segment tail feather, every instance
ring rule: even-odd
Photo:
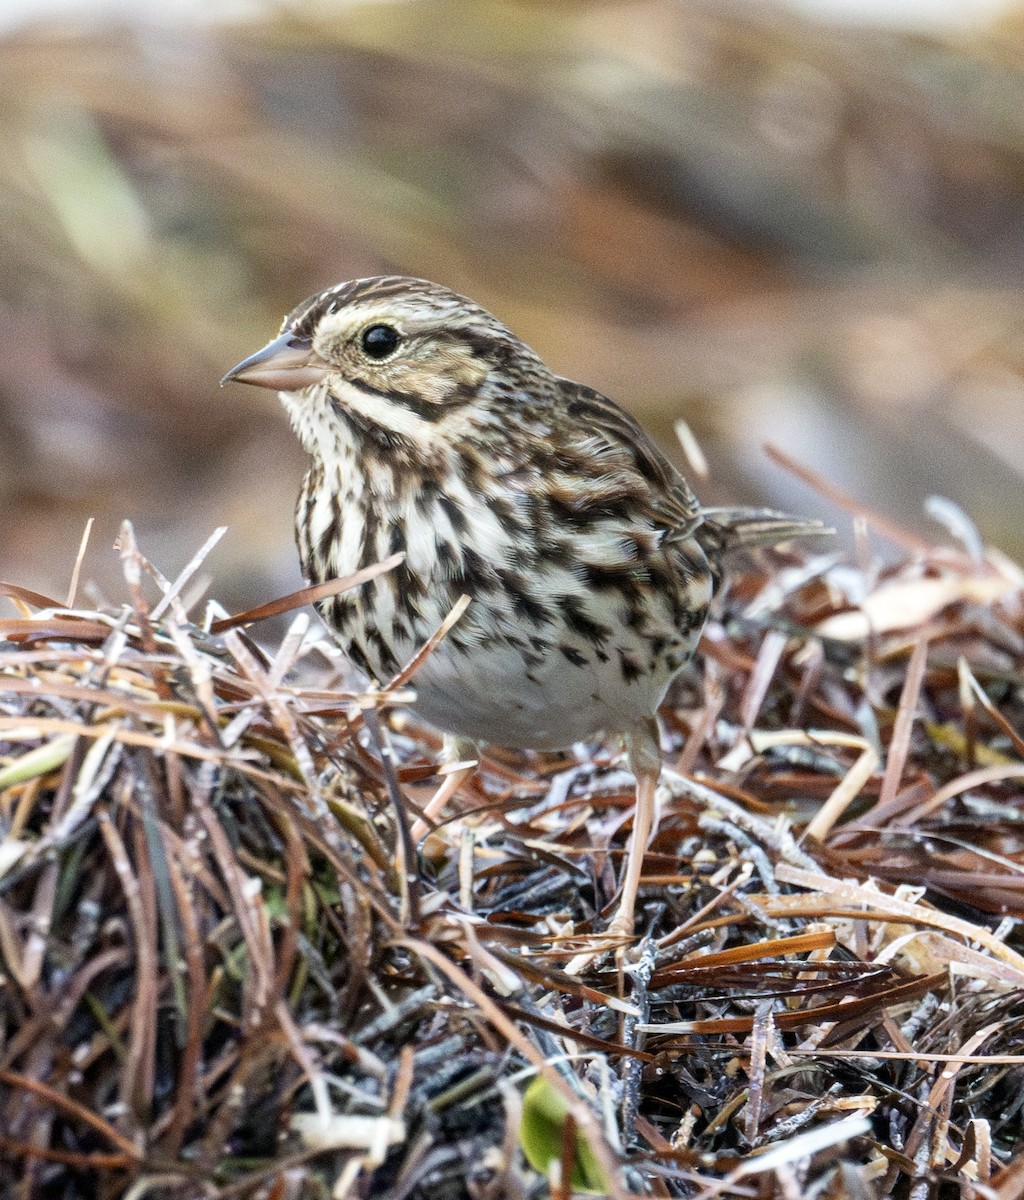
[[[701,510],[705,521],[697,534],[704,533],[713,547],[722,555],[745,547],[772,546],[797,537],[828,535],[835,532],[819,521],[798,518],[766,508],[708,508]]]

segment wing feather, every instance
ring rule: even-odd
[[[635,500],[639,502],[643,516],[667,529],[672,540],[681,540],[690,536],[703,520],[700,505],[685,479],[651,438],[632,417],[614,402],[596,390],[567,379],[557,379],[569,415],[580,423],[580,449],[607,465],[609,486],[620,472],[626,471],[634,480]]]

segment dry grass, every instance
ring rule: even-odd
[[[524,1090],[539,1073],[572,1115],[555,1130],[555,1153],[568,1169],[577,1133],[613,1196],[1019,1197],[1024,1166],[1024,887],[1021,790],[1024,767],[1024,606],[1021,574],[950,513],[954,548],[932,547],[887,525],[906,554],[884,569],[869,552],[872,515],[859,514],[861,563],[794,552],[738,567],[701,653],[664,711],[669,752],[659,829],[647,855],[640,925],[648,936],[620,969],[609,956],[574,980],[562,970],[610,911],[631,815],[631,782],[610,750],[577,759],[496,754],[457,788],[435,776],[436,738],[394,707],[409,695],[403,679],[371,695],[350,689],[336,653],[301,615],[271,655],[214,610],[194,618],[201,555],[173,586],[145,561],[126,526],[121,541],[127,601],[98,612],[5,587],[16,612],[0,624],[0,1191],[13,1198],[54,1197],[567,1197],[568,1189],[527,1166],[517,1142]],[[439,792],[448,799],[441,817],[424,817]]]

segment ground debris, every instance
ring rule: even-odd
[[[14,612],[0,621],[0,1192],[9,1197],[350,1197],[498,1199],[571,1194],[557,1176],[620,1196],[1013,1196],[1024,1136],[1024,806],[1024,607],[1021,572],[996,554],[914,546],[899,564],[859,567],[799,550],[762,557],[734,571],[700,652],[663,709],[667,756],[658,829],[646,857],[636,945],[594,960],[579,979],[564,969],[605,928],[632,814],[632,785],[612,747],[559,756],[489,752],[479,772],[437,773],[437,738],[406,707],[415,678],[370,691],[354,685],[316,625],[300,612],[282,643],[269,651],[212,607],[200,622],[186,615],[183,580],[170,584],[145,560],[127,527],[121,542],[128,602],[96,612],[0,584]],[[552,1182],[528,1164],[518,1142],[525,1092],[557,1114]]]

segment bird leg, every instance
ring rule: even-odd
[[[565,965],[566,974],[578,975],[596,959],[612,948],[612,943],[633,937],[635,909],[641,876],[644,856],[654,823],[656,790],[660,779],[662,761],[659,730],[656,719],[652,717],[627,736],[627,750],[630,767],[636,778],[636,787],[633,826],[626,852],[626,863],[618,909],[607,930],[596,939],[592,947],[577,954]]]
[[[655,793],[659,782],[662,765],[659,730],[656,719],[652,717],[626,737],[629,765],[636,778],[636,787],[633,826],[626,854],[626,864],[618,910],[607,931],[609,936],[631,936],[634,928],[635,910],[644,857],[654,824],[655,806]]]

